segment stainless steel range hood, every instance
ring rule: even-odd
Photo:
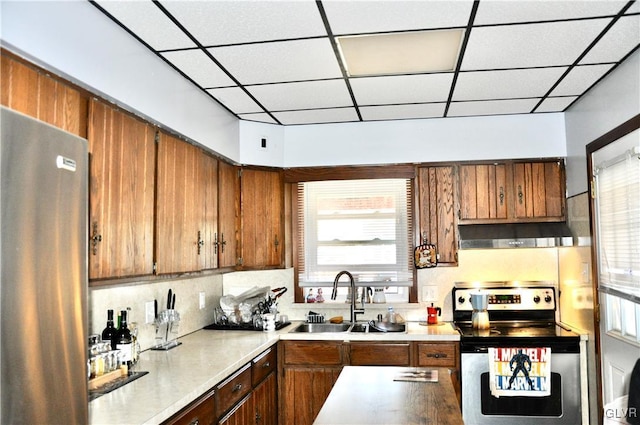
[[[514,248],[574,246],[574,239],[570,229],[565,223],[520,223],[518,224],[493,224],[459,225],[460,249]]]

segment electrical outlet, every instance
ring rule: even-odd
[[[439,300],[438,297],[438,287],[433,285],[427,285],[423,287],[422,294],[423,301],[430,301],[435,302]]]
[[[148,324],[154,323],[155,319],[155,312],[154,303],[155,302],[151,301],[145,303],[145,323]]]
[[[205,308],[205,292],[199,292],[199,309],[201,309],[201,310]]]

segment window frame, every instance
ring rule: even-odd
[[[298,196],[297,183],[313,181],[336,180],[376,179],[391,178],[402,178],[411,180],[412,215],[410,243],[416,244],[416,228],[418,208],[416,189],[416,165],[390,165],[386,166],[349,166],[292,168],[285,170],[285,183],[289,194],[291,213],[291,256],[294,269],[294,303],[305,303],[305,287],[300,287],[298,277],[301,266],[298,262],[298,251],[305,248],[298,245],[302,223],[298,221]],[[412,286],[406,287],[409,292],[408,303],[418,303],[418,279],[416,269],[412,267],[413,281]]]

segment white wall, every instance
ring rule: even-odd
[[[485,117],[469,117],[396,121],[289,126],[285,127],[285,167],[328,165],[375,164],[518,158],[561,157],[566,156],[563,113],[551,114],[516,115]]]
[[[567,186],[568,196],[579,194],[587,191],[587,171],[585,146],[599,137],[640,113],[640,51],[628,59],[575,104],[565,113],[567,148]]]
[[[236,118],[176,72],[87,1],[1,1],[1,31],[2,46],[59,75],[132,111],[185,136],[233,160],[239,160],[239,126]]]

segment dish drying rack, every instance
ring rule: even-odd
[[[323,314],[317,313],[310,311],[306,316],[306,321],[309,323],[324,323],[325,321],[325,315]]]

